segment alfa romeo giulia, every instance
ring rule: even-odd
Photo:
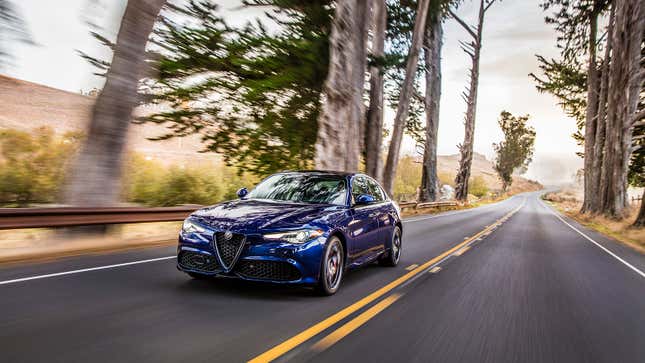
[[[383,266],[396,266],[400,258],[402,246],[402,227],[399,209],[375,180],[363,174],[322,171],[280,172],[268,177],[249,192],[245,187],[237,192],[239,199],[201,209],[191,214],[184,222],[179,237],[177,268],[194,278],[225,276],[249,280],[314,286],[321,294],[330,295],[337,291],[347,270],[377,261]]]

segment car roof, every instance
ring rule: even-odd
[[[288,170],[281,173],[285,174],[289,173],[300,174],[313,174],[324,175],[347,176],[351,176],[360,174],[362,173],[346,172],[342,171],[322,170]]]

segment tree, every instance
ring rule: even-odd
[[[360,159],[360,147],[362,138],[361,129],[363,114],[363,94],[366,63],[366,43],[368,4],[368,0],[341,0],[336,2],[335,14],[330,37],[330,54],[329,69],[323,92],[323,106],[318,119],[318,134],[315,147],[316,153],[315,162],[316,168],[348,171],[357,171]]]
[[[543,57],[537,57],[547,78],[543,79],[531,75],[537,83],[538,90],[556,95],[567,113],[576,118],[579,130],[584,130],[584,136],[579,132],[575,137],[584,144],[585,172],[585,199],[582,212],[603,213],[617,218],[625,213],[615,213],[616,207],[609,207],[608,199],[625,198],[622,191],[626,187],[626,173],[638,173],[638,141],[644,131],[637,127],[638,117],[639,91],[643,84],[643,73],[640,69],[639,47],[631,45],[639,42],[636,29],[631,36],[635,38],[625,44],[624,40],[629,38],[627,29],[615,30],[619,21],[633,29],[639,26],[635,18],[628,21],[618,19],[617,6],[630,6],[631,16],[636,17],[641,10],[633,4],[627,5],[622,1],[582,1],[548,0],[542,3],[543,10],[555,9],[554,14],[546,18],[547,23],[554,24],[558,35],[558,46],[561,50],[561,60],[548,62]],[[606,13],[610,9],[606,35],[596,39],[598,17]],[[614,80],[622,72],[626,63],[630,64],[632,77],[620,79],[622,83],[630,81],[630,86],[622,85]],[[598,67],[595,53],[604,40],[605,54]],[[625,52],[634,52],[630,61],[625,63]],[[623,39],[622,49],[617,48],[616,39]],[[622,95],[620,100],[612,100],[617,94]],[[626,205],[626,201],[613,203]],[[627,112],[623,107],[629,103]],[[621,182],[623,187],[615,188]],[[614,114],[618,110],[621,115]]]
[[[465,29],[467,33],[472,39],[470,42],[461,42],[463,51],[471,58],[470,84],[463,96],[467,104],[467,108],[465,118],[465,132],[463,144],[458,145],[461,155],[459,169],[455,179],[455,196],[457,200],[466,201],[468,193],[468,183],[470,176],[473,155],[475,122],[476,118],[477,94],[479,75],[479,65],[483,36],[483,25],[486,11],[495,3],[495,0],[480,0],[477,26],[474,28],[466,23],[451,10],[449,10],[452,17]]]
[[[399,99],[396,115],[393,124],[393,129],[383,176],[383,186],[388,194],[392,195],[395,174],[399,158],[400,148],[406,121],[410,110],[410,101],[413,96],[414,90],[414,82],[417,70],[419,54],[423,39],[430,0],[419,0],[412,37],[412,40],[407,60],[405,76]]]
[[[137,92],[140,77],[145,65],[145,49],[156,19],[166,0],[129,0],[123,16],[114,51],[114,56],[106,76],[106,83],[95,103],[86,139],[79,155],[71,171],[71,177],[66,189],[66,203],[74,205],[100,206],[117,203],[120,195],[120,181],[126,135],[131,121],[132,111],[138,101]]]
[[[209,0],[203,0],[172,8],[174,16],[164,16],[152,39],[161,52],[159,77],[148,94],[151,103],[160,105],[167,110],[142,118],[141,122],[152,122],[167,125],[169,132],[158,139],[199,134],[205,150],[221,154],[227,164],[237,166],[238,170],[263,175],[282,170],[309,168],[313,163],[317,131],[317,122],[322,106],[321,95],[329,64],[329,35],[333,13],[329,1],[283,0],[250,0],[245,2],[246,6],[267,6],[266,16],[279,24],[279,30],[270,31],[260,22],[250,23],[240,28],[231,28],[217,12],[217,7]],[[190,19],[178,23],[176,19]]]
[[[634,227],[639,228],[645,227],[645,189],[641,198],[641,204],[638,215],[633,225]]]
[[[370,79],[370,84],[369,105],[367,113],[367,121],[365,131],[365,163],[366,173],[380,181],[382,178],[382,163],[381,156],[384,102],[384,50],[387,22],[387,5],[385,0],[372,0],[372,19],[371,60],[369,67]]]
[[[437,175],[437,157],[438,131],[440,111],[441,85],[441,52],[443,40],[443,29],[442,24],[443,12],[441,7],[435,6],[429,14],[429,23],[425,31],[424,44],[425,82],[426,88],[424,101],[426,121],[424,149],[420,199],[425,202],[438,200],[439,196],[439,183]]]
[[[529,119],[529,115],[516,117],[506,111],[502,111],[498,123],[504,135],[504,140],[499,143],[492,145],[496,153],[496,158],[494,167],[502,183],[503,192],[506,192],[513,181],[512,176],[514,172],[526,170],[532,159],[536,134],[535,130],[530,126],[526,125]]]
[[[636,126],[634,127],[633,148],[628,176],[628,181],[630,185],[640,187],[645,187],[645,118],[643,114],[645,110],[645,100],[641,100],[638,111],[641,116],[640,120],[636,122]],[[645,202],[642,201],[645,199],[645,189],[641,201],[640,211],[634,223],[634,227],[645,227]]]
[[[606,120],[609,79],[609,67],[611,59],[612,41],[612,37],[608,35],[605,47],[605,54],[600,69],[600,85],[599,96],[595,120],[595,130],[593,150],[593,159],[591,163],[591,171],[587,176],[591,178],[590,187],[596,194],[592,196],[589,192],[584,194],[589,201],[586,209],[594,213],[600,212],[602,196],[600,195],[601,191],[605,189],[605,179],[602,179],[603,159],[606,131]],[[615,17],[615,9],[612,4],[607,29],[607,34],[612,34]]]
[[[639,105],[643,103],[642,96],[643,84],[645,80],[645,65],[642,46],[645,32],[645,6],[639,0],[621,0],[615,2],[615,22],[611,33],[612,41],[612,56],[609,71],[606,129],[606,133],[603,158],[603,169],[602,176],[605,182],[604,187],[600,192],[601,200],[601,210],[608,216],[616,218],[623,218],[626,214],[626,209],[628,205],[627,194],[628,168],[632,151],[634,127],[643,120],[643,114],[639,110]]]
[[[9,40],[12,40],[29,44],[34,44],[32,39],[24,22],[19,14],[16,10],[11,1],[7,0],[0,0],[0,70],[11,58],[11,56],[5,48],[6,44]]]

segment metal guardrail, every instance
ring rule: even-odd
[[[399,207],[403,209],[423,209],[443,207],[451,207],[459,205],[457,201],[449,201],[427,202],[419,203],[415,201],[410,202],[402,202],[398,203]]]
[[[416,207],[417,209],[432,208],[448,206],[456,206],[459,204],[455,201],[441,201],[437,202],[434,202],[418,203]]]
[[[154,208],[128,207],[93,208],[77,208],[73,207],[51,208],[0,208],[0,229],[48,228],[95,225],[157,222],[180,221],[184,219],[191,213],[202,206],[196,205],[189,206]],[[456,201],[441,201],[424,203],[410,202],[402,202],[398,204],[402,208],[409,208],[424,209],[458,205]]]
[[[184,219],[191,213],[201,207],[196,205],[189,206],[154,208],[128,207],[94,208],[76,208],[72,207],[54,208],[0,208],[0,229],[42,228],[80,226],[110,224],[138,223],[155,222],[180,221]]]

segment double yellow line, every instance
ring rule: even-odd
[[[336,313],[323,320],[250,360],[249,363],[271,362],[349,316],[427,269],[433,265],[454,253],[479,238],[488,234],[522,208],[523,204],[521,205],[478,233],[419,266],[407,273]],[[316,344],[313,349],[320,350],[336,342],[347,335],[393,303],[399,298],[400,294],[394,294],[375,305]]]

